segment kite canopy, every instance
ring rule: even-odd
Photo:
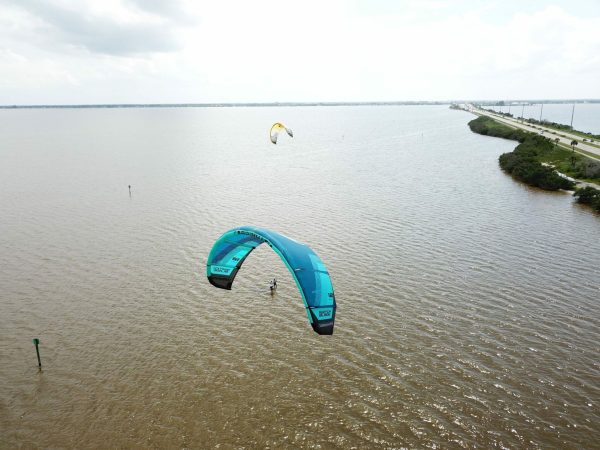
[[[270,134],[270,139],[273,144],[276,144],[278,139],[279,133],[285,130],[290,137],[293,137],[293,133],[292,130],[284,126],[284,125],[280,123],[276,123],[271,127]]]
[[[318,256],[306,245],[298,242],[278,233],[262,228],[250,226],[244,226],[227,231],[216,241],[208,257],[207,266],[207,276],[210,283],[218,288],[230,290],[236,275],[246,258],[252,250],[263,243],[267,243],[281,258],[291,273],[301,294],[310,324],[317,333],[323,335],[329,335],[333,334],[336,305],[332,282],[324,264]]]

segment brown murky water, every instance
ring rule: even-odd
[[[515,147],[512,142],[472,134],[466,125],[470,115],[443,107],[363,107],[125,109],[0,111],[0,448],[368,448],[427,447],[582,448],[600,442],[600,217],[573,203],[571,195],[531,190],[503,174],[496,165],[498,155]],[[247,260],[230,293],[210,287],[203,272],[208,250],[223,231],[243,223],[267,227],[309,244],[327,264],[335,286],[338,311],[334,336],[317,336],[306,321],[299,294],[283,263],[268,248],[260,248]],[[266,134],[275,120],[292,127],[296,136],[272,146]],[[38,336],[44,370],[38,374],[33,338]],[[276,276],[280,288],[273,299],[268,292],[268,281]]]

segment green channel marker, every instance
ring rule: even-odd
[[[33,340],[33,344],[35,345],[37,356],[38,362],[38,366],[41,371],[41,367],[42,368],[40,356],[39,349],[38,347],[40,342],[38,338],[34,338]]]

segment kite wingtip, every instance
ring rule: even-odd
[[[331,335],[333,334],[334,326],[334,322],[335,321],[332,320],[328,321],[323,321],[321,322],[313,321],[312,325],[313,329],[317,334],[322,335]]]
[[[207,277],[209,282],[214,286],[218,288],[227,290],[231,290],[232,284],[232,279],[228,277],[219,277],[212,275]]]

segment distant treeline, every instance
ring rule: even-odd
[[[489,100],[481,101],[471,100],[470,102],[475,104],[478,106],[505,106],[509,105],[516,106],[524,105],[529,106],[540,104],[575,104],[596,103],[600,103],[600,99],[542,99],[544,100],[536,99],[513,99],[511,100],[495,100],[493,101]]]
[[[548,127],[569,132],[570,131],[576,131],[581,134],[589,136],[591,138],[600,139],[600,135],[596,135],[591,133],[575,130],[569,125],[543,120],[541,121],[531,118],[525,120],[531,124],[539,125]]]
[[[512,118],[514,117],[513,114],[506,112],[498,111],[481,107],[481,109],[491,113],[500,115],[506,117]]]
[[[411,106],[420,105],[424,106],[439,105],[446,105],[450,102],[444,101],[395,101],[351,102],[353,101],[343,102],[275,102],[271,103],[261,102],[237,103],[182,103],[150,104],[64,104],[66,105],[54,104],[20,105],[0,105],[0,109],[57,109],[64,108],[68,109],[81,108],[90,108],[94,109],[103,108],[207,108],[217,107],[221,108],[226,107],[292,107],[315,106]]]
[[[563,124],[546,120],[541,121],[531,118],[525,119],[522,117],[517,117],[516,120],[523,120],[529,123],[529,124],[543,126],[550,128],[567,132],[575,132],[581,135],[589,136],[593,143],[593,139],[600,140],[600,135],[594,134],[589,132],[585,132],[573,129],[570,125]],[[506,117],[510,118],[514,118],[513,114],[509,113],[481,107],[485,111]]]
[[[513,152],[502,154],[499,158],[500,167],[515,178],[530,185],[547,190],[557,190],[561,189],[570,190],[575,187],[575,183],[561,176],[553,169],[540,163],[536,158],[546,152],[551,152],[555,147],[549,140],[542,136],[525,132],[521,130],[508,127],[497,122],[485,116],[481,116],[468,124],[472,131],[480,134],[519,141],[518,145]]]

